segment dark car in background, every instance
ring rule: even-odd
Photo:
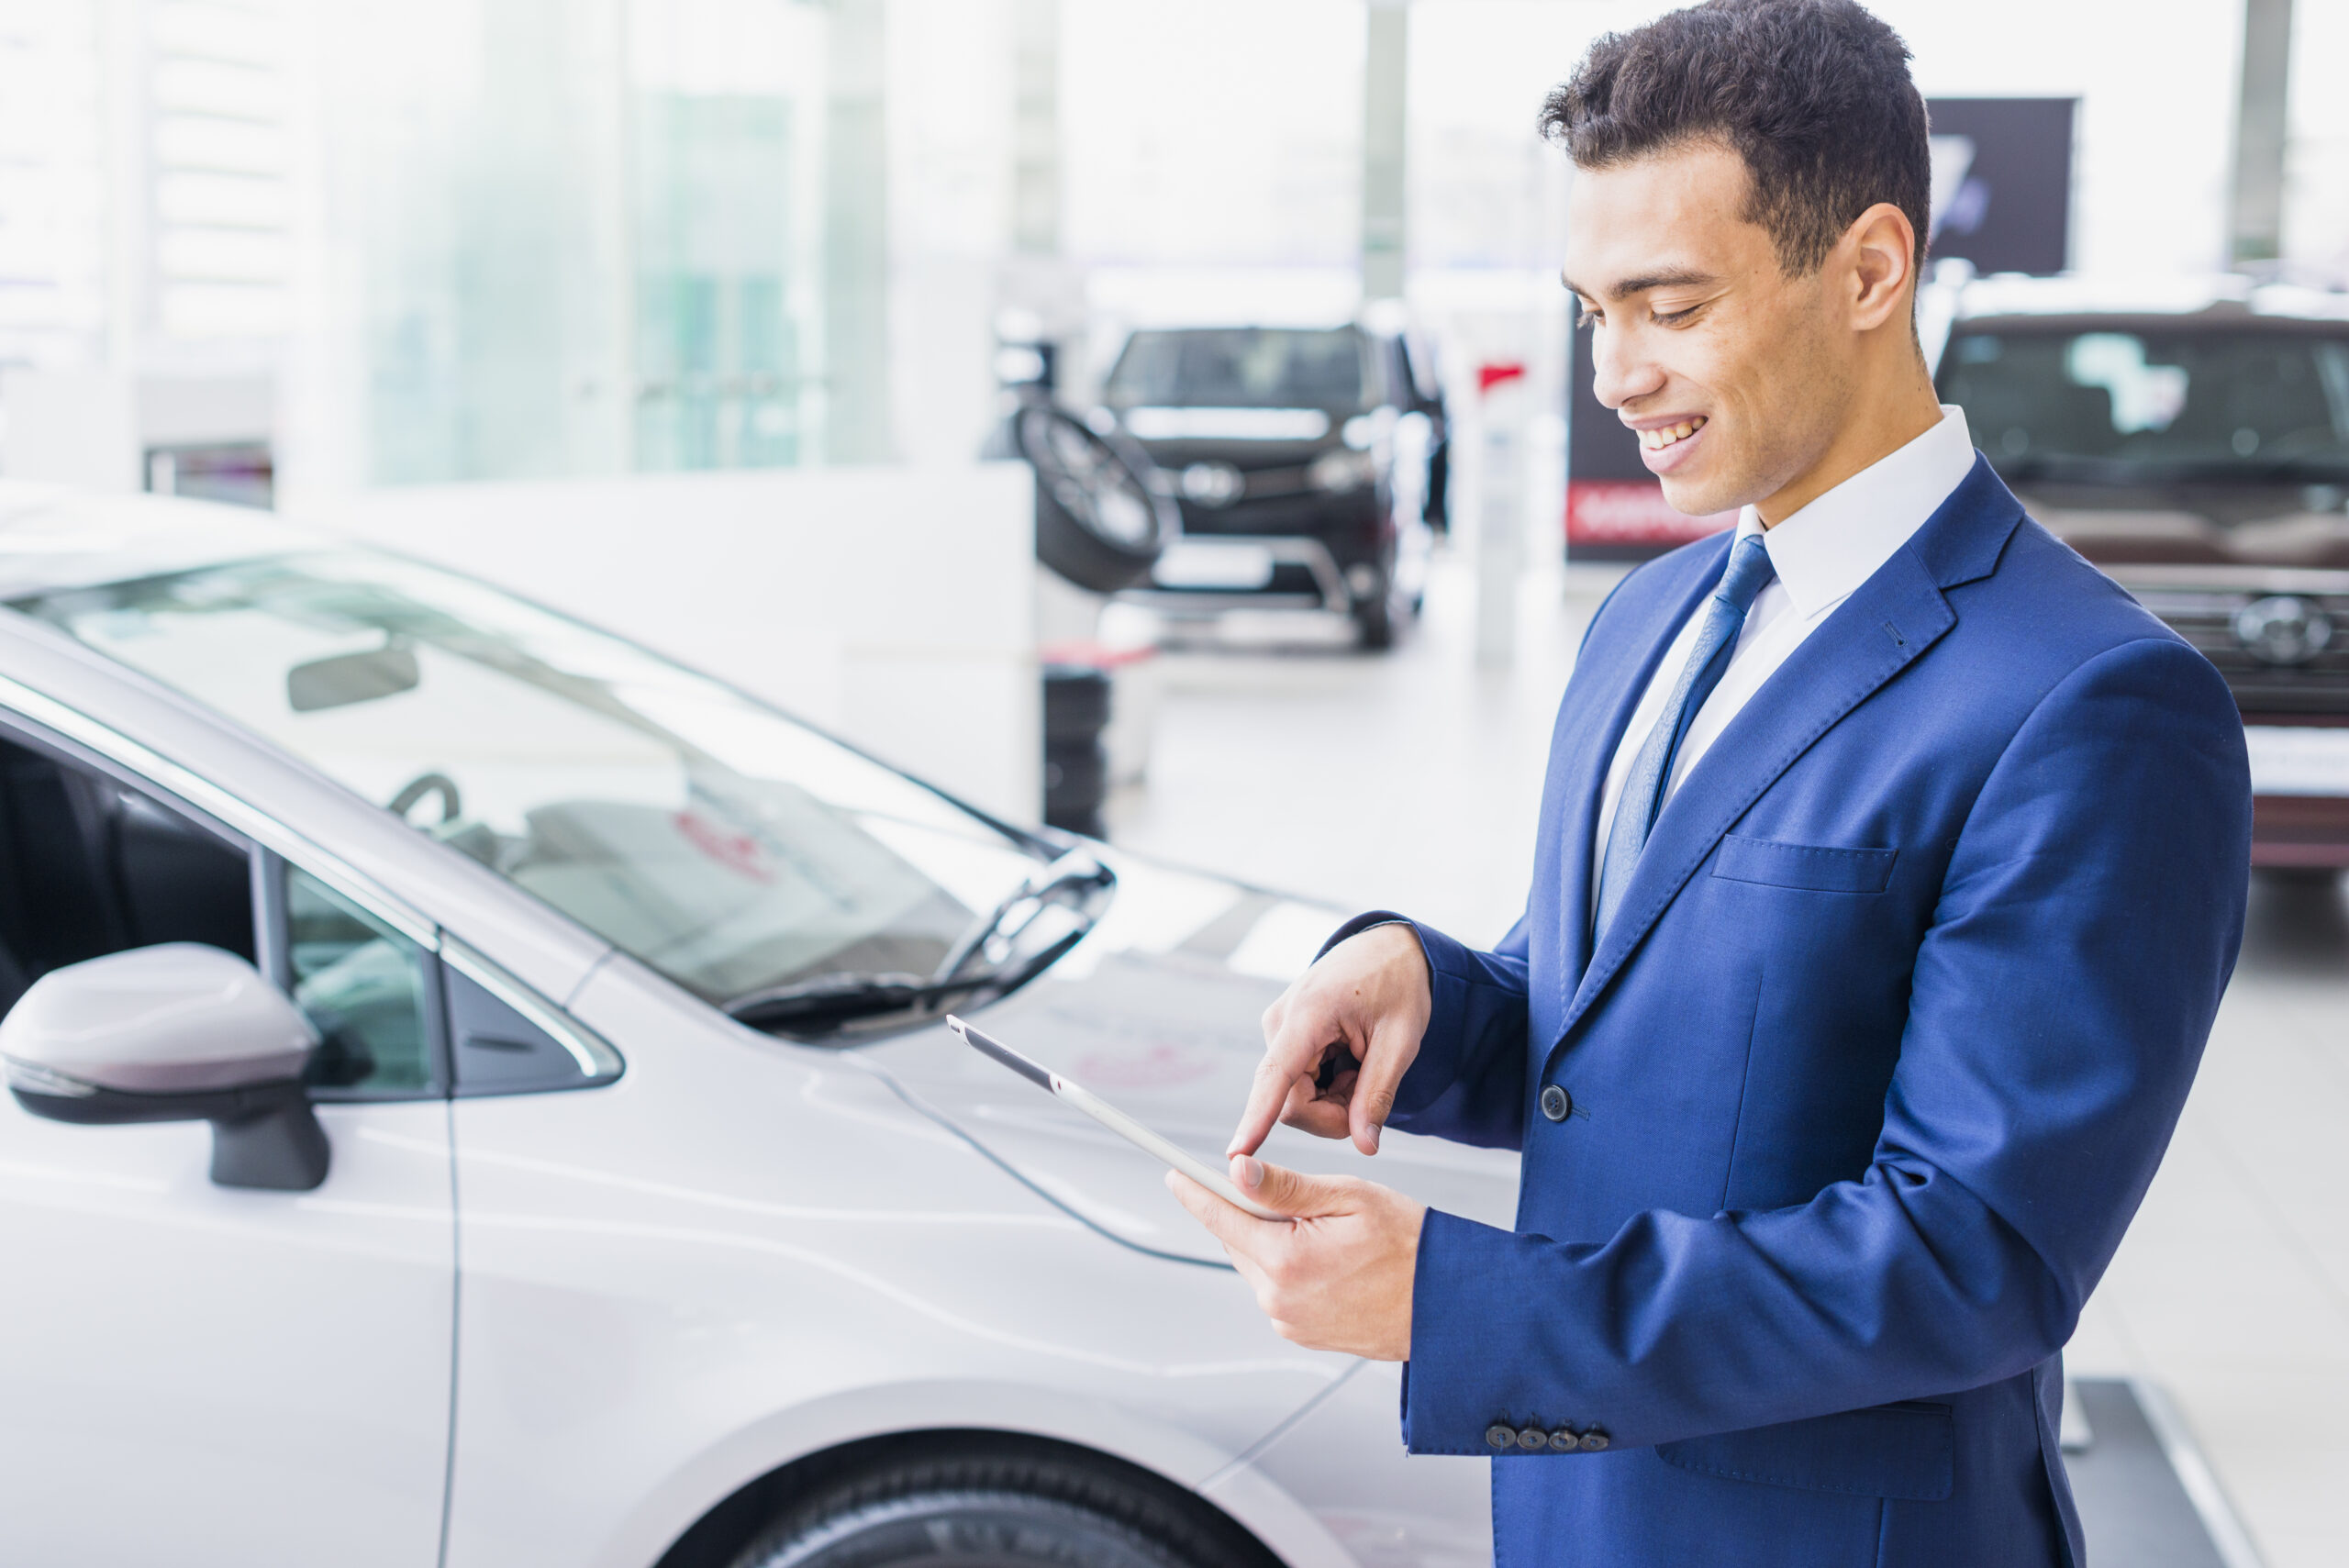
[[[2037,518],[2183,634],[2224,673],[2244,718],[2255,787],[2254,864],[2280,868],[2349,867],[2349,296],[2230,281],[2132,298],[2078,279],[1991,279],[1967,284],[1958,295],[1936,380],[1943,400],[1965,408],[1975,441]]]
[[[1351,324],[1319,328],[1261,326],[1148,328],[1131,333],[1107,378],[1095,420],[1131,437],[1161,470],[1158,482],[1180,506],[1181,534],[1132,595],[1173,616],[1208,616],[1238,607],[1319,609],[1350,616],[1362,646],[1389,646],[1397,617],[1417,608],[1429,522],[1441,519],[1444,439],[1441,401],[1422,380],[1404,337]]]
[[[2349,295],[2257,284],[2241,277],[2127,284],[2079,276],[1964,278],[1962,273],[1922,291],[1920,331],[1943,401],[1964,408],[1973,440],[2039,521],[2109,574],[2203,652],[2227,677],[2244,720],[2255,793],[2254,864],[2325,872],[2349,866]],[[1572,558],[1640,561],[1734,522],[1734,514],[1689,518],[1672,511],[1639,464],[1634,439],[1593,396],[1585,343],[1576,335],[1565,531]]]

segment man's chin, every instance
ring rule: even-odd
[[[1736,511],[1743,502],[1733,495],[1734,486],[1719,482],[1669,475],[1660,476],[1664,500],[1673,509],[1689,517],[1708,517]]]

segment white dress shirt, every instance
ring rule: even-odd
[[[1753,506],[1742,507],[1736,533],[1761,535],[1776,573],[1749,610],[1723,676],[1696,713],[1678,748],[1664,794],[1666,801],[1733,718],[1810,633],[1903,546],[1968,474],[1976,457],[1962,409],[1946,404],[1938,424],[1766,530]],[[1606,846],[1624,782],[1671,695],[1698,632],[1709,595],[1685,621],[1642,695],[1613,755],[1604,784],[1594,844],[1589,897],[1595,912]]]

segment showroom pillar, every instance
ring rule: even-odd
[[[2229,260],[2234,264],[2274,261],[2280,257],[2288,117],[2292,0],[2245,0],[2240,86],[2235,132],[2233,177],[2229,218]]]
[[[1400,297],[1404,285],[1406,189],[1406,117],[1408,0],[1368,0],[1364,79],[1362,195],[1362,286],[1364,300]]]
[[[1084,271],[1063,254],[1061,99],[1062,40],[1061,14],[1063,0],[1009,0],[1010,97],[1009,244],[999,269],[995,327],[999,346],[1016,350],[1033,348],[1044,355],[1044,379],[1056,391],[1071,391],[1062,378],[1081,357],[1088,325]],[[1007,362],[998,361],[997,374],[1004,375]]]
[[[826,147],[825,337],[824,363],[828,387],[826,457],[833,464],[886,462],[896,455],[892,436],[887,317],[888,280],[885,115],[885,0],[837,0],[831,10],[827,51],[829,101]]]
[[[1012,205],[1013,250],[1022,255],[1054,256],[1060,252],[1059,68],[1059,0],[1017,0],[1013,15],[1013,174]]]

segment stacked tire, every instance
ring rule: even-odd
[[[1045,821],[1051,826],[1095,839],[1104,837],[1101,812],[1106,792],[1108,762],[1101,739],[1110,713],[1111,678],[1102,670],[1080,665],[1047,665],[1044,672],[1044,767]]]

